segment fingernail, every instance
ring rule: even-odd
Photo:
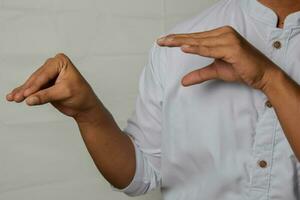
[[[17,103],[21,102],[24,98],[22,94],[18,93],[16,95],[15,93],[14,99]]]
[[[181,82],[182,86],[186,87],[190,86],[188,85],[190,84],[188,80],[185,79],[187,78],[182,78]]]
[[[186,81],[182,80],[181,82],[182,86],[186,87],[187,85]]]
[[[165,39],[165,37],[162,37],[158,39],[157,42],[159,43],[164,41]]]
[[[38,104],[39,100],[38,97],[34,96],[33,97],[29,97],[26,101],[27,104],[30,105],[34,105]]]
[[[10,93],[6,95],[7,100],[12,100],[13,98],[12,94]]]

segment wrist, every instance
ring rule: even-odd
[[[274,95],[279,91],[285,80],[287,78],[285,72],[278,67],[276,66],[277,67],[272,67],[266,72],[265,77],[265,83],[261,90],[266,96],[270,96]]]
[[[74,116],[73,117],[76,122],[80,125],[80,124],[97,125],[102,123],[103,119],[105,119],[105,117],[104,117],[108,111],[106,110],[100,101],[99,99],[93,106],[91,106],[87,109],[83,110],[79,112]]]

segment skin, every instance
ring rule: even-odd
[[[62,113],[73,118],[77,123],[86,146],[100,172],[111,184],[118,188],[125,188],[134,177],[136,165],[134,147],[129,137],[123,133],[117,125],[112,116],[95,94],[92,89],[66,55],[60,54],[47,60],[25,83],[8,94],[7,100],[13,102],[21,102],[25,100],[30,107],[50,103]],[[160,39],[156,42],[163,47],[180,47],[183,52],[214,58],[215,62],[208,66],[187,74],[182,80],[183,86],[189,86],[213,79],[219,79],[230,82],[239,82],[264,92],[272,104],[285,133],[298,159],[300,158],[300,136],[298,132],[298,127],[300,115],[300,86],[294,81],[277,66],[248,42],[231,27],[226,26],[206,32],[186,34],[170,35]],[[279,16],[279,21],[299,8],[299,1],[287,0],[283,1],[277,0],[260,1],[274,10]]]
[[[283,0],[285,1],[279,0],[257,0],[261,3],[270,8],[277,14],[278,18],[278,27],[281,28],[284,26],[284,21],[287,16],[292,13],[296,12],[300,10],[300,0]]]
[[[59,54],[54,57],[49,59],[34,73],[30,77],[23,85],[15,89],[6,97],[8,101],[23,102],[26,98],[26,103],[30,106],[42,105],[48,103],[50,103],[62,113],[73,118],[77,123],[84,141],[97,167],[104,177],[113,185],[118,188],[125,188],[131,181],[135,172],[135,156],[134,147],[131,141],[120,129],[117,125],[112,116],[97,97],[87,82],[75,67],[67,56],[63,54]]]

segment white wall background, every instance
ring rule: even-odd
[[[12,88],[20,84],[49,57],[53,56],[59,52],[64,52],[70,57],[94,88],[100,98],[112,113],[120,126],[124,127],[127,119],[133,111],[137,90],[139,73],[147,60],[147,54],[156,37],[168,30],[176,23],[203,10],[217,0],[0,0],[0,150],[0,200],[96,200],[131,199],[122,194],[114,192],[97,171],[84,146],[76,126],[72,120],[61,115],[49,105],[33,108],[29,108],[22,104],[15,104],[7,103],[4,99],[6,93]],[[139,200],[157,200],[161,199],[159,192],[155,191],[143,197],[133,198]]]

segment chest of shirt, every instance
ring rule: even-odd
[[[199,68],[204,67],[214,61],[211,59],[198,56],[185,54],[178,49],[171,49],[168,53],[166,64],[168,75],[165,80],[165,91],[163,111],[163,149],[165,167],[177,165],[186,161],[194,160],[195,164],[187,168],[188,174],[192,171],[199,173],[199,167],[203,167],[203,162],[207,163],[207,169],[222,168],[229,171],[233,169],[245,169],[246,172],[240,174],[250,174],[247,181],[251,183],[253,188],[265,189],[268,184],[270,174],[279,172],[284,168],[290,169],[289,179],[299,172],[291,170],[297,168],[298,164],[278,120],[272,105],[268,104],[268,100],[262,92],[238,83],[228,83],[218,80],[214,80],[190,87],[182,87],[181,78],[189,72]],[[243,24],[230,22],[246,39],[292,77],[296,82],[300,83],[300,41],[299,28],[284,30],[274,28],[267,29],[262,23],[249,20],[249,23]],[[263,171],[259,163],[266,163],[268,169]],[[275,156],[277,162],[272,162]]]
[[[197,85],[189,87],[183,87],[180,82],[184,75],[191,71],[204,67],[213,62],[213,59],[201,57],[202,56],[184,54],[180,49],[170,49],[167,53],[166,69],[168,75],[165,80],[164,113],[174,116],[165,116],[166,122],[172,123],[178,119],[178,125],[183,124],[181,123],[180,115],[185,118],[192,117],[187,121],[191,124],[197,123],[206,125],[218,123],[218,119],[230,127],[235,127],[238,129],[250,130],[255,128],[260,118],[268,107],[268,100],[262,92],[237,83],[228,83],[218,80],[213,80]],[[242,23],[238,21],[240,20],[227,22],[232,26],[254,46],[286,72],[296,82],[300,83],[300,28],[296,28],[282,29],[267,27],[262,23],[253,19],[248,16],[247,23]],[[243,121],[248,122],[242,127],[237,127],[237,121],[241,123]],[[200,31],[203,29],[203,23],[199,30],[195,27],[193,31]],[[237,18],[242,20],[245,16]],[[223,25],[228,25],[225,21]]]

